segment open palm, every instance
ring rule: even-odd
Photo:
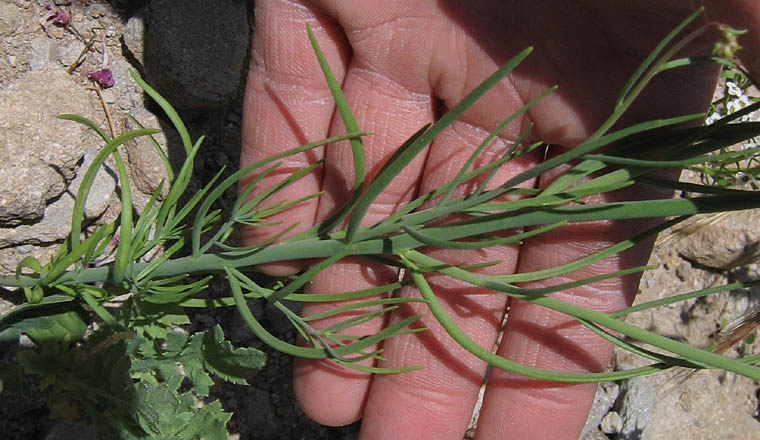
[[[256,2],[256,28],[246,97],[242,165],[292,147],[344,132],[340,118],[333,118],[334,104],[306,36],[306,24],[310,23],[362,129],[374,133],[365,140],[368,180],[408,136],[455,104],[507,60],[530,45],[535,53],[454,123],[387,187],[363,219],[367,225],[381,220],[408,201],[451,180],[480,141],[505,118],[556,83],[559,89],[505,129],[479,159],[484,163],[506,151],[528,124],[535,124],[526,143],[542,140],[551,146],[508,163],[492,181],[500,182],[585,139],[610,113],[621,88],[649,51],[693,9],[686,1],[551,1],[529,2],[505,1],[394,0],[310,1],[263,0]],[[294,381],[295,392],[304,411],[318,422],[330,425],[346,424],[363,417],[362,438],[462,438],[487,366],[453,342],[421,305],[401,307],[391,320],[419,312],[428,331],[390,339],[382,347],[389,366],[423,365],[425,369],[405,374],[372,377],[325,361],[297,360]],[[508,322],[497,354],[522,364],[563,371],[597,371],[605,367],[611,347],[567,316],[530,304],[518,302],[439,276],[428,280],[456,323],[484,348],[494,346],[505,310],[510,306]],[[478,428],[478,438],[578,438],[597,387],[543,382],[494,371],[490,377]],[[474,251],[429,250],[429,254],[452,265],[499,260],[500,264],[483,269],[489,273],[527,272],[558,265],[630,236],[645,226],[639,222],[615,222],[573,225],[533,238],[518,248],[507,245]],[[287,225],[298,223],[291,235],[326,218],[351,196],[353,158],[348,148],[328,148],[293,157],[278,170],[287,173],[324,158],[324,167],[284,190],[279,197],[292,200],[323,190],[323,196],[297,205],[279,218]],[[625,123],[703,111],[710,101],[717,71],[711,66],[665,75],[657,79],[625,117]],[[311,292],[338,292],[365,288],[397,280],[399,273],[381,265],[350,257],[320,273],[308,287]],[[632,302],[639,278],[633,275],[559,292],[558,298],[608,313]],[[722,1],[722,10],[715,13],[709,4],[706,17],[724,19],[738,26],[760,25],[760,6],[751,0]],[[567,281],[646,262],[650,248],[643,245],[565,276]],[[245,240],[256,241],[275,235],[281,228],[245,229]],[[708,37],[687,48],[689,54],[709,54],[712,42]],[[273,274],[293,273],[304,261],[266,267]],[[598,197],[591,202],[634,197],[631,190]],[[545,186],[558,174],[554,172],[526,185]],[[267,176],[261,186],[266,188],[285,174]],[[380,322],[363,326],[367,334],[379,331]],[[661,196],[638,188],[636,197]],[[324,305],[306,307],[307,315],[319,311]],[[398,295],[416,295],[410,287]],[[539,288],[543,280],[527,284]]]

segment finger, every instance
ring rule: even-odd
[[[255,15],[255,32],[243,111],[244,115],[242,134],[241,168],[285,150],[323,139],[327,136],[334,108],[334,103],[306,34],[306,26],[310,24],[338,81],[342,83],[349,55],[349,48],[336,24],[309,5],[285,0],[256,2]],[[244,244],[251,244],[269,239],[289,226],[297,224],[283,239],[313,226],[317,208],[317,199],[311,199],[281,213],[267,218],[267,222],[282,224],[266,227],[244,227],[241,232]],[[281,166],[257,184],[252,194],[258,194],[279,182],[291,174],[322,158],[323,150],[317,149],[283,159]],[[262,208],[282,201],[293,201],[319,191],[322,175],[316,170],[262,202]],[[294,262],[268,265],[266,268],[271,275],[282,275],[294,272],[301,264]],[[241,189],[263,170],[258,170],[241,181]]]
[[[583,427],[596,391],[596,384],[567,384],[536,380],[494,369],[489,378],[478,424],[478,438],[574,439],[578,437]],[[503,338],[497,352],[501,356],[524,365],[557,371],[572,372],[600,372],[606,367],[612,348],[610,344],[583,326],[573,317],[527,302],[515,300],[511,303]],[[660,221],[654,220],[611,221],[573,224],[527,239],[521,250],[518,273],[527,273],[562,265],[644,232]],[[560,300],[605,313],[624,308],[632,302],[638,287],[639,275],[634,274],[567,289],[550,296]],[[654,237],[628,250],[568,274],[523,284],[524,288],[541,288],[583,279],[646,264]],[[670,192],[637,186],[616,192],[587,198],[587,204],[628,200],[670,197]],[[567,165],[540,176],[542,188],[571,166]]]
[[[367,174],[365,182],[370,182],[382,166],[405,140],[434,118],[433,100],[429,90],[410,86],[387,75],[387,66],[374,55],[380,52],[377,45],[389,44],[383,38],[384,34],[380,32],[370,43],[350,39],[354,53],[343,87],[347,101],[360,128],[373,134],[363,139]],[[372,375],[339,367],[330,361],[319,361],[300,359],[295,363],[294,378],[294,391],[304,412],[319,423],[330,425],[342,425],[361,418]],[[331,266],[313,278],[308,289],[311,293],[337,292],[364,289],[398,281],[398,272],[385,266],[357,258],[348,258]],[[345,144],[327,148],[325,160],[325,176],[317,216],[318,221],[327,219],[351,199],[354,179],[353,158],[350,149]],[[376,198],[361,221],[363,225],[375,223],[397,210],[416,196],[425,155],[423,151]],[[356,335],[376,334],[385,324],[384,319],[376,319],[359,326],[350,328],[346,332]],[[361,312],[352,312],[314,322],[315,328],[325,328]],[[341,304],[307,304],[302,311],[304,315],[316,314]],[[403,63],[414,59],[414,55],[403,49],[404,44],[394,40],[393,51]],[[335,118],[329,135],[345,133],[345,128],[339,118]],[[361,313],[377,309],[364,308]]]
[[[374,379],[362,426],[362,435],[371,438],[391,438],[401,432],[405,438],[463,438],[487,365],[456,343],[438,323],[425,304],[413,303],[401,308],[393,319],[399,319],[414,315],[423,315],[417,326],[428,329],[421,333],[396,337],[385,342],[383,347],[388,366],[423,366],[421,370],[399,375],[378,376]],[[442,275],[431,274],[424,276],[444,308],[461,330],[483,347],[494,347],[508,298]],[[487,135],[487,131],[459,120],[438,137],[431,148],[422,188],[423,192],[438,188],[454,178],[462,165]],[[425,249],[425,253],[448,264],[455,265],[499,262],[495,265],[475,270],[483,275],[513,273],[517,263],[517,247],[505,245],[476,250]],[[540,159],[539,154],[531,154],[511,162],[497,173],[488,186],[492,187],[535,165]],[[512,147],[512,141],[498,137],[481,156],[475,166],[482,166],[499,157]],[[469,193],[479,184],[477,180],[461,186],[456,190],[455,197]],[[419,295],[415,288],[402,289],[401,296],[414,297]]]

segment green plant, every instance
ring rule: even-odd
[[[724,159],[711,163],[702,164],[693,166],[692,169],[701,173],[703,181],[720,187],[735,186],[751,187],[754,191],[758,189],[757,181],[760,168],[758,161],[759,150],[756,138],[748,138],[738,146],[744,153],[736,156],[734,161]],[[754,83],[746,71],[733,64],[725,68],[721,75],[725,85],[722,93],[710,108],[706,121],[708,125],[720,120],[725,115],[729,115],[741,110],[760,99],[747,93]],[[740,119],[743,122],[757,121],[757,112],[743,114]],[[735,148],[723,148],[717,151],[716,154],[730,155]]]
[[[760,358],[731,359],[689,346],[625,323],[621,318],[628,313],[760,283],[755,281],[715,287],[604,314],[553,299],[546,294],[576,285],[647,270],[642,266],[541,289],[519,288],[516,283],[559,276],[625,250],[692,215],[759,207],[760,195],[749,191],[663,180],[651,174],[665,167],[720,166],[750,157],[754,151],[727,151],[727,147],[760,134],[760,124],[752,122],[731,123],[760,107],[753,103],[705,127],[683,128],[680,124],[704,118],[702,114],[684,115],[611,129],[657,73],[700,62],[731,62],[717,56],[710,59],[673,58],[699,32],[677,39],[692,17],[667,36],[638,69],[624,89],[609,119],[582,144],[486,191],[483,182],[470,195],[453,197],[454,188],[478,176],[489,182],[498,167],[542,145],[520,146],[530,127],[500,160],[471,170],[473,162],[498,132],[553,90],[533,100],[497,128],[470,157],[454,180],[416,199],[376,225],[359,226],[369,206],[389,181],[464,111],[525,59],[532,51],[527,48],[492,75],[434,124],[423,127],[402,145],[372,180],[366,183],[361,133],[311,33],[312,43],[349,134],[292,149],[246,167],[219,182],[221,172],[181,206],[203,138],[193,141],[179,116],[163,98],[134,74],[135,81],[159,104],[178,132],[188,156],[176,176],[164,156],[169,181],[161,184],[140,216],[133,219],[127,175],[115,149],[128,139],[155,134],[155,130],[139,129],[111,138],[90,121],[74,115],[60,116],[89,126],[103,138],[105,145],[87,172],[76,198],[69,239],[46,265],[28,257],[20,263],[14,277],[0,278],[0,285],[23,289],[27,302],[0,318],[0,339],[15,345],[23,333],[34,341],[38,349],[19,352],[17,364],[3,364],[2,382],[23,392],[21,373],[38,375],[40,386],[51,388],[51,407],[60,415],[70,417],[98,412],[103,404],[110,412],[103,430],[114,436],[197,438],[202,429],[222,438],[228,416],[216,402],[197,409],[191,401],[208,394],[210,374],[239,383],[264,361],[261,353],[250,349],[232,349],[219,330],[190,336],[176,329],[187,322],[186,308],[235,307],[250,330],[273,349],[295,356],[328,359],[348,367],[376,373],[401,373],[417,367],[394,369],[362,366],[356,361],[382,358],[382,351],[367,349],[387,338],[425,330],[410,327],[420,316],[412,316],[369,336],[350,335],[350,328],[372,319],[380,319],[403,302],[423,302],[452,337],[467,350],[496,367],[532,377],[565,382],[590,382],[628,378],[676,366],[726,369],[760,381],[760,369],[753,366]],[[651,365],[633,370],[598,373],[565,373],[521,366],[475,344],[447,315],[425,279],[429,273],[438,273],[568,314],[613,343],[652,361]],[[311,172],[319,163],[295,172],[280,183],[252,197],[252,189],[288,155],[349,139],[355,163],[354,195],[332,218],[279,244],[271,240],[244,248],[227,243],[236,225],[261,226],[271,224],[270,218],[305,199],[266,205],[267,198]],[[451,267],[417,250],[423,246],[460,249],[515,243],[568,223],[643,217],[673,217],[648,231],[567,264],[538,272],[488,276],[475,273],[472,266]],[[299,293],[317,272],[349,255],[404,268],[423,296],[419,299],[397,298],[389,294],[403,285],[401,281],[366,290],[317,295]],[[82,231],[84,204],[96,173],[108,156],[114,157],[121,184],[122,213],[118,220]],[[650,200],[584,205],[584,197],[618,190],[636,183],[686,190],[700,197],[675,200]],[[266,301],[281,311],[306,342],[304,347],[275,338],[247,308],[250,301]],[[304,258],[319,260],[301,274],[275,279],[261,277],[255,268],[258,264]],[[329,302],[350,299],[357,301],[318,315],[300,317],[283,305],[282,301]],[[519,188],[520,183],[575,160],[574,168],[543,190]],[[237,202],[224,212],[213,206],[220,196],[246,175],[259,175],[243,188]],[[205,300],[197,296],[215,275],[226,277],[232,296]],[[324,330],[309,325],[313,320],[351,310],[354,315]],[[466,219],[440,225],[436,220],[456,212]],[[498,232],[526,226],[528,231],[503,238]],[[142,261],[156,247],[164,250],[154,261]],[[100,328],[86,339],[82,336],[93,321]],[[120,396],[120,401],[95,401],[103,394]],[[630,341],[665,349],[667,356]],[[159,197],[164,183],[170,185],[166,198]],[[531,196],[502,202],[507,195]],[[178,373],[177,362],[184,366],[184,376]],[[345,220],[346,227],[329,233]],[[188,246],[190,255],[179,255]],[[381,306],[368,312],[366,306]]]

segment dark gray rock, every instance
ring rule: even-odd
[[[153,0],[146,7],[144,42],[144,61],[147,80],[154,86],[175,106],[182,109],[202,109],[223,107],[232,100],[239,85],[244,66],[248,44],[248,27],[246,2],[235,0],[222,0],[211,2],[196,0],[189,1]]]

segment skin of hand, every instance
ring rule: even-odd
[[[683,0],[630,2],[621,0],[520,2],[516,1],[383,0],[317,1],[260,0],[255,3],[255,34],[245,100],[241,166],[283,150],[345,132],[306,35],[306,24],[310,24],[362,130],[374,132],[364,139],[369,181],[402,141],[455,104],[506,61],[528,46],[536,48],[526,61],[447,129],[389,185],[367,214],[364,224],[377,222],[416,196],[446,183],[491,129],[527,102],[555,84],[560,88],[505,129],[479,159],[481,165],[500,155],[529,123],[535,124],[526,144],[540,139],[549,145],[548,156],[576,146],[606,119],[623,85],[653,47],[697,6]],[[420,304],[398,308],[390,322],[418,313],[424,315],[418,325],[429,330],[385,341],[383,366],[424,366],[422,370],[396,375],[371,375],[345,369],[327,361],[295,360],[294,389],[303,411],[319,423],[336,426],[362,419],[361,439],[462,439],[487,365],[455,344]],[[509,318],[497,354],[525,365],[573,372],[602,371],[611,353],[610,346],[565,315],[468,286],[436,275],[427,278],[449,314],[468,335],[483,347],[494,347],[504,312],[509,304]],[[596,388],[596,384],[561,384],[534,380],[494,370],[490,377],[478,425],[477,439],[576,439],[585,422]],[[562,264],[643,231],[651,222],[612,222],[571,225],[528,240],[519,248],[504,246],[474,251],[426,250],[428,254],[453,265],[501,260],[483,273],[528,272]],[[265,188],[315,160],[325,159],[324,166],[285,190],[276,200],[293,200],[322,190],[323,195],[294,207],[278,218],[285,223],[278,228],[244,229],[243,237],[249,244],[270,237],[286,226],[299,221],[292,235],[325,218],[350,197],[353,178],[350,148],[331,146],[286,159],[277,173],[266,177],[258,187]],[[708,65],[658,76],[624,118],[623,124],[704,111],[710,102],[718,70]],[[342,292],[396,281],[398,272],[358,258],[347,258],[320,273],[309,286],[309,292]],[[607,313],[632,303],[639,276],[627,276],[556,293],[555,297]],[[694,27],[713,19],[750,29],[743,54],[759,53],[760,5],[754,0],[709,1]],[[523,284],[531,288],[565,282],[646,263],[651,242],[556,279]],[[545,159],[542,151],[507,164],[492,181],[501,182]],[[595,197],[590,203],[634,198],[667,196],[641,188]],[[708,55],[718,34],[714,32],[686,49],[689,55]],[[272,275],[294,273],[308,261],[271,264],[263,268]],[[556,170],[526,185],[544,187],[563,170]],[[386,323],[371,322],[361,328],[367,335],[378,331]],[[748,68],[757,78],[760,62],[746,55]],[[305,315],[325,310],[323,305],[303,307]],[[419,295],[413,288],[404,288],[398,295]],[[328,326],[336,320],[325,319],[317,325]],[[474,187],[458,188],[459,196]]]

